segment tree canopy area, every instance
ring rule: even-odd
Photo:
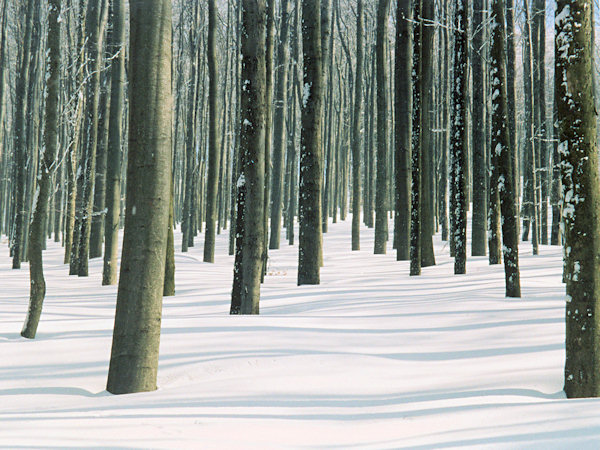
[[[295,249],[298,287],[321,284],[329,229],[340,221],[352,223],[344,244],[350,256],[362,251],[381,256],[394,250],[397,266],[386,265],[384,273],[409,277],[416,289],[419,279],[440,273],[435,263],[449,254],[466,298],[472,258],[486,258],[490,266],[503,264],[505,297],[516,303],[527,288],[520,271],[523,241],[536,259],[547,245],[564,248],[566,348],[564,391],[568,397],[600,397],[600,189],[598,169],[597,61],[594,27],[596,4],[591,0],[211,0],[0,0],[0,236],[5,236],[13,270],[30,269],[29,304],[23,306],[22,336],[33,340],[43,316],[46,282],[43,255],[49,240],[62,247],[63,269],[75,287],[91,274],[90,260],[102,258],[102,286],[118,285],[107,391],[117,394],[156,390],[163,299],[178,295],[176,258],[202,241],[203,253],[193,277],[200,283],[207,275],[205,267],[219,263],[218,239],[227,239],[230,257],[230,315],[259,315],[262,286],[273,274],[269,266],[274,254]]]

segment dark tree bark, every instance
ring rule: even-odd
[[[321,203],[322,175],[322,100],[323,84],[321,39],[320,0],[307,0],[302,3],[302,35],[304,58],[304,82],[302,91],[300,173],[299,212],[299,252],[298,285],[320,284],[320,273],[322,244]]]
[[[206,221],[204,251],[204,262],[214,262],[217,213],[218,209],[217,202],[217,194],[219,177],[220,161],[219,151],[220,147],[219,138],[219,112],[218,95],[219,77],[216,47],[217,21],[217,9],[216,0],[208,0],[208,24],[207,57],[209,73],[209,125],[208,158],[206,208]]]
[[[422,110],[421,117],[420,148],[422,161],[421,174],[421,261],[422,268],[435,265],[435,258],[433,246],[434,222],[434,183],[433,179],[434,149],[433,129],[434,75],[434,56],[435,16],[434,1],[422,1],[422,14],[423,18],[422,27],[421,58],[421,106]]]
[[[41,159],[39,180],[33,206],[33,216],[29,230],[29,260],[30,282],[30,296],[27,316],[20,336],[31,339],[35,338],[42,311],[42,307],[46,291],[46,286],[43,269],[42,248],[46,238],[42,224],[48,215],[48,204],[51,194],[53,173],[56,169],[56,157],[58,146],[59,95],[60,73],[60,42],[61,26],[59,20],[61,13],[61,0],[50,0],[48,16],[47,66],[46,70],[47,90],[45,113],[45,119],[44,138],[45,150]]]
[[[455,186],[455,209],[451,212],[454,216],[455,265],[454,270],[455,274],[462,274],[466,273],[467,182],[467,76],[468,38],[468,0],[457,0],[454,27],[455,38],[454,63],[453,108],[451,142],[453,157],[453,182]]]
[[[412,70],[412,13],[411,0],[397,0],[397,13],[395,75],[395,180],[395,232],[397,256],[397,261],[410,259],[410,220],[411,146],[412,82],[411,78]]]
[[[260,284],[263,267],[263,246],[265,245],[263,209],[264,205],[264,168],[266,104],[266,67],[265,56],[266,34],[265,24],[266,18],[266,9],[265,0],[242,0],[242,36],[241,40],[242,60],[242,88],[240,101],[241,115],[240,157],[240,176],[237,181],[238,203],[236,238],[236,249],[231,309],[232,314],[259,314]]]
[[[564,390],[569,398],[590,397],[600,397],[600,326],[598,322],[598,299],[600,295],[600,207],[598,171],[598,155],[593,80],[593,55],[591,42],[592,18],[591,0],[559,0],[557,4],[555,46],[556,50],[555,81],[557,97],[561,166],[563,187],[562,196],[564,212],[566,283],[566,353]]]
[[[129,146],[127,176],[128,183],[122,259],[107,390],[114,394],[120,394],[156,390],[162,302],[170,197],[173,99],[171,86],[172,16],[170,0],[130,0],[130,52],[131,64],[129,73],[130,89]]]
[[[487,170],[486,157],[487,147],[486,143],[485,110],[486,99],[484,70],[485,60],[483,53],[488,46],[484,46],[485,25],[484,18],[484,0],[473,0],[473,48],[471,61],[473,80],[473,88],[472,139],[473,167],[473,202],[471,256],[486,256],[487,226],[486,175]]]
[[[497,191],[501,208],[502,220],[502,234],[506,293],[506,297],[520,297],[520,279],[518,253],[518,211],[515,200],[514,183],[512,179],[513,172],[512,168],[513,158],[510,142],[508,120],[506,53],[505,10],[504,0],[492,0],[492,39],[490,80],[492,88],[492,105],[491,162],[492,166],[497,167],[498,177]]]
[[[410,257],[410,276],[420,275],[422,262],[421,255],[422,248],[421,243],[421,211],[422,207],[421,203],[422,183],[421,175],[422,165],[422,155],[420,144],[422,106],[421,99],[421,67],[422,47],[421,42],[422,30],[421,9],[423,0],[413,0],[413,48],[412,71],[412,123],[411,146],[411,202]]]

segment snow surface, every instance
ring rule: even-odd
[[[408,262],[396,262],[390,243],[387,255],[372,255],[373,231],[362,228],[361,252],[350,252],[350,221],[331,225],[324,239],[325,265],[320,286],[296,286],[297,249],[282,242],[282,249],[270,252],[269,274],[262,291],[261,316],[228,316],[233,258],[226,255],[227,232],[217,237],[216,264],[202,263],[202,238],[187,254],[177,253],[177,297],[165,298],[158,392],[113,396],[105,391],[117,287],[101,287],[101,259],[91,260],[89,278],[69,277],[59,246],[51,242],[45,256],[48,292],[36,341],[18,336],[27,310],[28,268],[12,271],[5,244],[0,255],[0,448],[38,448],[42,447],[258,449],[281,448],[404,448],[417,449],[463,447],[482,448],[597,448],[600,437],[600,400],[566,400],[562,391],[564,354],[564,290],[561,284],[561,249],[540,245],[540,256],[532,257],[529,242],[520,246],[523,299],[505,299],[503,266],[489,266],[485,257],[468,258],[466,275],[455,276],[446,244],[435,238],[437,267],[425,268],[421,277],[408,277]]]

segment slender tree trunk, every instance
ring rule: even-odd
[[[352,137],[352,236],[351,240],[352,250],[356,251],[360,250],[360,200],[361,196],[360,173],[361,168],[360,159],[362,119],[362,80],[364,67],[363,66],[363,0],[358,0],[357,5],[357,35],[355,85]]]
[[[420,144],[422,105],[421,99],[422,49],[421,41],[422,31],[422,25],[421,12],[422,0],[413,0],[413,49],[412,72],[412,114],[411,159],[412,164],[411,181],[411,210],[410,251],[410,276],[420,275],[422,262],[421,255],[422,248],[421,241],[421,212],[422,206],[421,201],[422,185],[421,173],[422,169],[422,155]]]
[[[56,168],[56,157],[58,146],[58,136],[60,68],[60,30],[61,0],[50,0],[48,16],[47,66],[46,71],[47,88],[45,116],[44,142],[45,148],[42,158],[38,186],[34,197],[33,216],[29,230],[29,259],[30,281],[30,296],[27,316],[21,334],[24,337],[31,339],[35,338],[42,311],[42,307],[46,291],[46,285],[43,272],[42,245],[46,238],[43,227],[44,220],[48,215],[48,207],[52,186],[52,175]]]
[[[322,175],[322,133],[321,124],[323,83],[321,41],[320,0],[307,0],[302,3],[302,35],[304,58],[304,79],[302,95],[302,119],[300,165],[299,220],[299,252],[298,285],[320,284],[320,273],[322,244],[321,203]]]
[[[526,117],[525,123],[526,131],[526,151],[528,155],[526,171],[528,171],[528,186],[530,198],[529,208],[528,210],[531,223],[533,255],[538,255],[539,222],[538,209],[539,202],[538,200],[537,177],[536,171],[537,167],[535,132],[535,108],[533,100],[533,84],[534,76],[532,60],[533,53],[531,20],[528,0],[524,0],[524,7],[526,14],[526,18],[524,38],[525,52],[523,60],[524,60],[525,113]]]
[[[472,145],[473,151],[473,197],[472,234],[471,252],[472,256],[486,256],[487,222],[486,218],[487,212],[486,189],[486,156],[487,148],[486,144],[485,111],[486,98],[485,93],[484,72],[485,58],[483,53],[485,49],[484,44],[485,25],[484,18],[484,0],[473,0],[473,49],[471,62],[473,81]]]
[[[519,163],[520,161],[518,147],[517,129],[516,96],[516,72],[515,37],[515,0],[506,0],[506,21],[507,43],[506,47],[507,55],[507,67],[508,119],[510,142],[510,148],[512,149],[513,161],[512,166],[513,172],[512,177],[514,184],[515,199],[517,206],[517,212],[520,208],[520,178]],[[519,220],[517,220],[517,233],[519,233]]]
[[[107,209],[104,233],[105,242],[103,276],[102,285],[111,285],[117,283],[117,268],[118,234],[120,217],[121,189],[121,164],[122,154],[124,99],[125,77],[125,32],[126,8],[124,0],[113,0],[111,41],[109,44],[112,54],[117,56],[112,63],[111,75],[112,79],[111,86],[109,128],[109,139],[107,161],[106,208]]]
[[[376,207],[374,254],[385,254],[388,236],[387,229],[387,209],[386,200],[389,188],[388,175],[387,148],[388,144],[387,135],[387,104],[388,82],[388,64],[386,51],[388,38],[388,27],[390,0],[379,0],[377,12],[377,44],[376,48],[377,70],[377,170]]]
[[[491,64],[492,106],[492,132],[491,147],[493,151],[491,155],[491,164],[496,167],[499,175],[497,189],[500,199],[502,218],[502,234],[506,293],[506,297],[521,297],[518,252],[518,211],[515,199],[514,184],[512,177],[513,149],[510,148],[510,143],[508,118],[506,54],[505,9],[504,0],[492,0],[492,35]]]
[[[208,28],[207,55],[209,74],[209,142],[207,179],[206,214],[206,221],[204,251],[204,262],[214,262],[217,210],[217,195],[219,176],[220,164],[219,121],[218,86],[219,80],[218,65],[216,48],[217,20],[217,9],[216,0],[208,0]]]
[[[13,258],[12,269],[20,269],[21,263],[24,230],[25,224],[25,185],[26,141],[25,136],[28,98],[27,97],[29,81],[30,65],[32,59],[32,37],[33,19],[35,10],[40,8],[40,0],[28,0],[27,5],[25,24],[25,34],[22,42],[19,72],[17,76],[15,96],[16,101],[14,117],[13,133],[14,163],[14,218],[12,244],[11,250]]]
[[[410,221],[411,145],[412,83],[411,79],[412,67],[412,38],[411,34],[412,10],[410,0],[397,0],[397,7],[395,77],[395,212],[395,231],[397,255],[397,261],[410,260]]]
[[[98,141],[98,117],[100,94],[100,81],[102,65],[104,27],[107,19],[107,7],[104,0],[89,0],[86,18],[87,54],[90,77],[86,89],[86,106],[83,144],[84,142],[84,153],[81,166],[82,190],[76,194],[81,196],[81,216],[77,262],[77,276],[88,276],[88,262],[95,182],[96,160],[96,152]]]
[[[454,220],[455,262],[454,270],[455,274],[466,274],[466,255],[467,175],[466,171],[467,165],[467,82],[468,30],[468,0],[457,0],[454,28],[455,38],[454,63],[453,107],[452,130],[453,176],[455,202],[455,208],[452,212]]]
[[[271,206],[270,217],[271,219],[269,249],[278,249],[280,245],[281,221],[283,203],[282,199],[283,187],[283,159],[287,141],[285,130],[286,126],[287,96],[287,73],[289,54],[288,32],[289,24],[288,0],[281,0],[281,28],[278,47],[278,55],[277,59],[279,75],[275,87],[273,150],[271,179],[272,183]]]
[[[128,184],[122,259],[107,390],[114,394],[156,390],[160,330],[170,196],[173,100],[171,87],[172,17],[170,0],[130,0],[131,18],[130,56],[131,60],[130,83],[129,147],[127,176]]]

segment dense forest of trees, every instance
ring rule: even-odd
[[[22,335],[34,339],[42,311],[45,289],[42,254],[48,238],[63,244],[65,270],[80,277],[89,276],[88,259],[104,257],[103,285],[119,284],[108,389],[116,394],[155,389],[162,297],[176,294],[174,249],[186,252],[204,232],[204,263],[216,262],[215,244],[218,234],[229,237],[229,253],[234,256],[230,314],[259,314],[261,284],[268,272],[269,254],[284,245],[298,245],[298,285],[319,283],[328,223],[352,219],[348,250],[384,253],[393,246],[399,260],[410,261],[410,276],[436,264],[432,237],[439,232],[455,261],[454,274],[467,274],[470,256],[488,256],[490,264],[504,264],[507,297],[520,297],[519,242],[531,240],[534,255],[542,245],[564,245],[564,278],[567,292],[565,390],[570,397],[600,396],[600,326],[596,304],[600,289],[600,243],[594,19],[592,0],[395,0],[206,0],[0,0],[0,233],[7,236],[14,270],[29,262],[30,301]],[[361,223],[374,230],[374,249],[360,247]],[[123,244],[119,266],[119,237]]]

